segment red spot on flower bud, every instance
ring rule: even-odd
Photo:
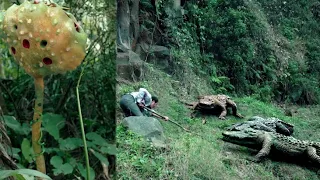
[[[76,23],[74,23],[74,25],[76,29],[77,32],[80,32],[80,29],[78,24]]]
[[[14,47],[11,47],[11,50],[13,54],[16,54],[16,51]]]
[[[23,42],[23,46],[24,48],[28,48],[29,49],[30,48],[30,44],[28,40],[24,39]]]
[[[52,64],[52,60],[51,59],[46,57],[47,58],[45,58],[42,60],[44,64],[48,65]]]

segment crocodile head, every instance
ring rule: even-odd
[[[238,131],[226,131],[222,133],[223,137],[222,139],[225,141],[240,145],[251,146],[259,145],[262,143],[261,138],[264,134],[265,132],[263,131],[255,130],[251,128],[249,128],[244,130]]]

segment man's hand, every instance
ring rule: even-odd
[[[170,119],[166,116],[163,117],[165,121],[168,121]]]
[[[146,106],[142,103],[138,103],[138,106],[142,107],[142,108]]]

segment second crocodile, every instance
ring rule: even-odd
[[[271,151],[276,153],[278,155],[283,156],[288,156],[292,159],[300,158],[304,160],[310,160],[320,166],[320,142],[307,141],[299,140],[291,136],[285,136],[279,133],[269,132],[248,128],[241,131],[227,131],[222,133],[224,141],[230,142],[236,144],[244,146],[256,148],[260,149],[257,155],[255,156],[254,161],[260,162],[264,157],[269,156]]]
[[[291,124],[279,119],[274,117],[268,118],[263,118],[259,116],[254,116],[250,118],[249,117],[248,121],[240,122],[233,125],[226,129],[229,131],[239,131],[243,130],[247,128],[252,128],[258,130],[262,130],[270,132],[275,132],[289,136],[293,133],[293,131],[294,125]]]

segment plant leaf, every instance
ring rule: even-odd
[[[63,161],[61,157],[59,156],[53,156],[50,160],[50,164],[54,166],[52,167],[54,167],[58,169],[60,166],[61,168],[61,166],[63,163]]]
[[[59,176],[58,175],[63,173],[61,169],[53,169],[53,173],[55,176]]]
[[[87,133],[86,136],[87,139],[93,141],[91,142],[97,145],[100,145],[101,146],[109,144],[107,142],[107,141],[98,134],[94,132],[89,132],[91,133]]]
[[[31,132],[31,128],[30,124],[24,123],[22,123],[21,129],[21,133],[25,135],[27,135]]]
[[[65,119],[62,115],[50,113],[47,113],[43,115],[43,126],[45,131],[46,131],[57,140],[60,138],[59,132],[65,125]]]
[[[101,161],[101,162],[107,166],[109,165],[109,163],[108,159],[98,152],[97,152],[92,149],[89,150]]]
[[[30,178],[31,177],[24,177],[24,176],[20,174],[16,174],[12,176],[17,180],[30,180]],[[33,178],[31,180],[35,180]]]
[[[20,157],[21,158],[19,154],[17,153],[21,152],[21,149],[19,148],[15,148],[11,147],[11,150],[7,152],[9,156],[10,156],[18,160],[19,161],[20,161]],[[1,143],[0,146],[2,146]]]
[[[70,174],[73,172],[73,168],[71,164],[67,163],[66,163],[62,165],[61,165],[58,167],[54,169],[53,168],[54,174],[54,175],[58,175],[61,174],[65,175]]]
[[[28,135],[30,133],[31,129],[25,122],[22,127],[21,124],[19,121],[18,122],[14,116],[8,116],[4,115],[3,117],[4,117],[5,124],[11,129],[17,133],[21,135]]]
[[[73,150],[82,146],[83,146],[82,140],[78,138],[66,138],[68,139],[64,139],[60,140],[62,139],[59,140],[60,148],[61,150],[68,151]]]
[[[70,158],[69,157],[68,162],[72,167],[75,167],[77,164],[77,160],[74,158]]]
[[[97,150],[98,149],[95,143],[91,142],[92,141],[87,141],[87,145],[88,149],[89,147],[94,149]]]
[[[67,163],[63,164],[60,168],[62,171],[64,175],[71,174],[73,172],[73,168],[71,164]]]
[[[77,167],[81,175],[85,180],[87,176],[86,171],[86,170],[83,165],[79,163]],[[95,172],[90,166],[90,171],[89,169],[90,173],[90,180],[94,180],[95,178]]]
[[[111,144],[110,143],[107,147],[105,146],[100,148],[100,151],[104,153],[106,153],[112,155],[116,155],[117,151],[117,150],[116,146],[115,146]]]
[[[0,179],[4,179],[9,177],[12,176],[19,174],[22,175],[27,175],[32,176],[39,177],[47,179],[52,180],[50,177],[38,171],[30,169],[19,169],[15,170],[0,170]]]
[[[21,150],[23,155],[26,160],[30,163],[33,161],[31,150],[31,148],[30,141],[28,139],[24,138],[21,145]]]
[[[18,129],[22,126],[21,125],[16,119],[14,116],[8,116],[4,115],[3,118],[4,116],[4,120],[7,126],[13,130],[15,131],[20,130]]]
[[[61,152],[61,150],[57,147],[58,148],[51,147],[47,147],[46,150],[46,152],[50,154],[51,153],[57,152],[56,153]]]

